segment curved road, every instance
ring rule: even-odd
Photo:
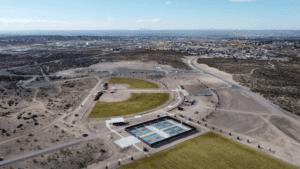
[[[237,89],[252,97],[252,98],[265,106],[271,110],[272,110],[272,113],[276,113],[275,114],[284,116],[293,121],[297,123],[299,123],[300,122],[286,115],[284,111],[276,107],[267,101],[258,97],[250,92],[241,87],[221,78],[215,75],[205,71],[197,67],[194,62],[200,56],[197,56],[193,58],[188,62],[191,66],[192,67],[197,70],[201,73],[207,74],[216,78],[227,84],[228,84],[229,88],[236,89]],[[38,151],[23,155],[10,159],[0,162],[0,167],[7,165],[26,159],[31,158],[38,155],[43,154],[47,152],[53,151],[61,148],[70,146],[81,143],[81,142],[98,137],[101,135],[106,134],[107,132],[105,133],[100,133],[96,135],[76,140],[66,143],[61,144],[53,147],[47,148],[43,150]],[[97,84],[92,90],[93,91],[99,86],[101,81],[98,79],[99,80]],[[87,101],[88,97],[86,97],[87,98],[83,101],[84,103]],[[79,107],[73,112],[78,112]],[[89,96],[93,93],[94,92],[90,92]],[[183,73],[181,74],[185,74],[185,72],[181,72]],[[187,74],[191,72],[187,72],[186,71]],[[61,116],[60,121],[62,118]]]
[[[213,74],[203,70],[197,67],[194,62],[196,62],[194,61],[200,57],[198,56],[197,56],[188,61],[190,62],[189,63],[193,68],[198,70],[204,73],[214,77],[222,81],[230,86],[230,88],[235,89],[237,89],[241,91],[249,96],[250,96],[255,100],[269,109],[274,114],[286,117],[287,118],[297,124],[299,124],[299,121],[287,115],[284,110],[281,109],[277,107],[271,103],[257,96],[251,92],[250,92],[242,87],[239,86],[232,83],[217,76]]]

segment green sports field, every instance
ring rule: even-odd
[[[110,83],[121,83],[128,84],[131,86],[128,88],[133,89],[150,88],[159,88],[159,86],[151,82],[139,79],[123,78],[111,78],[109,82]]]
[[[141,112],[152,109],[163,104],[167,101],[169,97],[169,93],[131,93],[132,97],[129,99],[124,101],[118,102],[97,102],[95,106],[89,115],[88,118],[99,118],[106,117],[121,116],[133,114],[140,112]]]
[[[176,169],[296,169],[298,168],[289,164],[253,149],[241,144],[226,138],[218,134],[211,132],[202,135],[178,144],[175,146],[175,149],[169,148],[156,153],[142,159],[121,167],[121,169],[163,169],[172,168],[170,163],[173,163],[173,168]]]

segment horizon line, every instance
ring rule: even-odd
[[[0,30],[0,31],[5,32],[9,32],[26,31],[189,31],[206,30],[244,30],[259,31],[263,30],[266,31],[275,30],[292,31],[300,31],[300,29],[217,29],[212,28],[208,29],[103,29],[85,30],[66,30]]]

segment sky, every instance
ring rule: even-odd
[[[67,0],[53,0],[49,1],[33,0],[2,0],[0,3],[0,31],[29,30],[128,30],[138,30],[142,29],[153,30],[187,30],[210,29],[235,29],[240,30],[244,29],[257,30],[266,30],[270,29],[283,30],[300,30],[300,0],[165,0]]]

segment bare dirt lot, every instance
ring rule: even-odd
[[[294,139],[298,142],[300,142],[300,127],[287,119],[283,117],[273,116],[271,116],[270,121],[270,122],[283,132],[289,136]]]
[[[74,109],[79,105],[83,98],[85,98],[90,89],[97,83],[97,79],[90,77],[91,78],[87,78],[76,80],[66,80],[59,84],[51,85],[39,88],[39,92],[37,94],[37,98],[43,102],[47,109],[52,110],[60,110],[63,112],[69,109]]]
[[[263,106],[259,104],[260,103],[238,90],[226,89],[223,90],[218,90],[217,92],[220,98],[220,100],[221,104],[220,109],[228,109],[245,111],[258,112],[267,112],[267,109]]]
[[[133,96],[129,93],[131,92],[126,92],[126,91],[124,92],[108,93],[104,93],[101,97],[99,101],[102,102],[118,102],[126,100],[131,98]]]
[[[88,139],[75,145],[69,145],[64,148],[54,150],[7,166],[6,168],[86,168],[116,168],[142,158],[153,153],[157,152],[211,130],[216,132],[230,139],[274,157],[299,166],[300,159],[299,126],[296,118],[274,113],[271,109],[239,89],[233,89],[227,84],[207,74],[173,74],[164,72],[160,74],[121,74],[93,75],[85,77],[74,77],[74,79],[59,79],[47,81],[46,78],[39,81],[33,78],[27,82],[24,89],[15,85],[14,94],[21,91],[30,90],[27,95],[32,101],[25,100],[23,95],[18,97],[23,98],[29,106],[7,109],[2,109],[12,112],[0,117],[0,157],[5,160],[21,155],[34,152],[84,138]],[[200,132],[157,149],[149,147],[142,142],[135,143],[122,148],[115,141],[132,136],[123,129],[128,126],[136,124],[168,114],[197,127]],[[98,101],[103,102],[120,102],[130,99],[133,93],[170,93],[169,100],[160,106],[152,109],[134,114],[115,117],[88,119],[89,115],[96,103],[95,98],[98,92],[103,92]],[[158,70],[156,62],[136,61],[132,62],[126,61],[110,62],[106,65],[102,63],[90,67],[97,71],[120,70]],[[104,89],[100,86],[108,82],[112,78],[133,78],[147,80],[158,85],[160,89],[129,89],[129,85],[123,84],[108,84],[108,89]],[[209,67],[203,64],[195,64],[207,71],[236,84],[232,79],[232,75]],[[86,73],[86,68],[66,71],[64,73]],[[9,84],[1,84],[0,93],[9,93],[8,88]],[[124,120],[130,124],[123,126],[115,126],[111,123]],[[2,107],[10,107],[7,102],[11,99],[4,95],[3,98]],[[174,70],[170,66],[161,64],[160,70]],[[180,57],[188,67],[190,57]],[[189,94],[184,93],[179,86],[183,86]],[[211,96],[196,96],[200,94],[211,94]],[[178,110],[179,105],[184,110]],[[147,148],[147,152],[142,149]]]
[[[109,147],[105,145],[101,139],[96,139],[87,141],[77,145],[71,147],[65,148],[31,159],[13,165],[10,167],[17,168],[22,168],[29,165],[35,168],[83,168],[91,164],[105,160],[110,158],[113,154]]]
[[[25,137],[13,140],[12,142],[8,142],[4,144],[1,144],[0,147],[2,150],[0,156],[5,156],[6,158],[10,158],[19,155],[44,149],[49,147],[76,139],[83,137],[81,136],[83,132],[78,130],[78,128],[65,124],[59,124],[50,127],[40,132],[34,133],[30,133]]]
[[[292,113],[298,115],[300,110],[299,99],[299,85],[299,72],[298,72],[300,65],[296,62],[289,62],[277,60],[268,61],[256,60],[252,60],[225,58],[201,58],[196,61],[200,64],[206,64],[212,68],[210,69],[218,69],[235,75],[231,78],[230,76],[223,76],[231,81],[233,80],[248,88],[253,92],[261,94],[262,96],[283,109]],[[222,74],[218,73],[220,78]]]

